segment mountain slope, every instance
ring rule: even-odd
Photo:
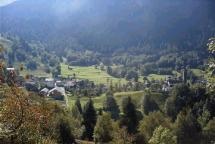
[[[144,47],[147,43],[153,47],[159,48],[161,44],[170,44],[180,48],[194,49],[198,49],[206,44],[207,39],[215,34],[215,16],[213,15],[214,11],[215,1],[211,0],[182,0],[178,1],[166,0],[162,1],[156,0],[108,0],[49,0],[20,0],[10,5],[1,8],[3,15],[1,25],[2,25],[1,32],[6,32],[12,34],[17,34],[23,38],[30,40],[38,40],[47,43],[49,49],[59,51],[58,48],[65,49],[75,48],[82,49],[89,49],[104,52],[113,51],[118,48],[126,48],[134,46]]]
[[[59,60],[54,53],[47,52],[44,48],[43,45],[37,42],[31,43],[28,42],[23,40],[16,37],[10,37],[6,36],[4,37],[0,37],[0,45],[3,46],[3,51],[0,55],[0,59],[3,59],[6,63],[7,67],[13,67],[20,68],[20,67],[24,68],[24,72],[27,73],[29,72],[27,71],[31,71],[31,73],[36,70],[41,73],[46,73],[46,75],[50,75],[52,73],[50,72],[55,73],[59,64]]]

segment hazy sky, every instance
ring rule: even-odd
[[[0,0],[0,6],[4,6],[13,2],[17,0]]]

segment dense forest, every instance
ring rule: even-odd
[[[215,0],[209,0],[10,0],[1,0],[0,5],[0,143],[9,144],[86,144],[90,143],[125,144],[213,144],[215,140],[215,34]]]

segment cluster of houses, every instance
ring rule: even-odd
[[[80,86],[81,84],[82,86],[83,81],[81,80],[66,78],[50,78],[42,77],[38,78],[38,77],[31,76],[29,79],[25,80],[23,84],[22,85],[29,91],[31,91],[38,92],[41,96],[48,97],[52,98],[56,100],[65,100],[66,93],[66,89],[67,91],[69,90]]]
[[[180,78],[175,77],[171,76],[166,76],[166,78],[162,86],[162,91],[167,92],[168,92],[177,84],[185,82]]]
[[[73,89],[82,85],[83,85],[83,81],[81,80],[74,79],[70,78],[55,78],[40,77],[36,77],[32,75],[31,75],[27,77],[29,78],[25,78],[22,76],[16,76],[15,79],[16,83],[19,87],[23,87],[27,90],[33,92],[39,93],[39,95],[45,97],[50,98],[56,100],[62,101],[66,101],[66,90],[68,90]],[[10,73],[15,73],[15,68],[7,68],[6,70]]]
[[[16,77],[16,82],[20,87],[24,87],[29,91],[37,92],[40,95],[44,97],[51,98],[55,100],[64,101],[66,101],[66,91],[70,91],[81,89],[92,88],[94,87],[94,83],[86,80],[82,80],[74,79],[74,77],[63,78],[60,76],[57,78],[37,77],[36,77],[32,75],[27,78],[27,79],[21,76]],[[187,83],[187,71],[183,71],[181,77],[173,76],[172,75],[166,76],[165,80],[161,82],[162,81],[157,80],[151,81],[150,82],[149,84],[147,80],[144,84],[146,88],[151,86],[149,85],[154,85],[158,84],[160,88],[159,88],[155,86],[155,91],[159,91],[168,92],[177,84],[182,83]],[[207,83],[207,81],[198,79],[194,82],[197,83],[203,83],[203,84]],[[7,68],[8,71],[13,71],[16,69],[12,68]],[[108,88],[104,87],[102,91],[104,91]]]
[[[177,84],[184,83],[191,83],[207,85],[207,80],[206,80],[203,78],[194,78],[194,77],[188,82],[188,74],[186,69],[182,71],[182,76],[178,77],[174,76],[166,76],[166,78],[162,86],[162,91],[167,92],[168,92]]]

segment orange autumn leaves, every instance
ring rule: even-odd
[[[39,138],[43,137],[46,132],[50,129],[54,117],[52,111],[53,105],[49,104],[42,100],[41,99],[37,100],[32,100],[33,95],[29,94],[22,89],[21,88],[13,87],[8,87],[4,89],[4,97],[2,100],[1,104],[2,110],[1,108],[0,122],[5,135],[16,137],[17,142],[22,141],[27,137],[29,139],[34,143],[34,142],[39,140]]]

